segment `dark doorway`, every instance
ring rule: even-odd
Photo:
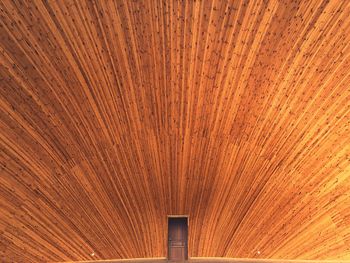
[[[168,260],[179,261],[187,260],[188,258],[188,217],[173,217],[168,217]]]

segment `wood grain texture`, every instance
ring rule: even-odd
[[[0,211],[0,262],[32,262],[162,257],[167,253],[167,215],[189,214],[189,256],[202,256],[290,259],[350,259],[350,1],[294,0],[279,1],[211,0],[194,1],[118,0],[20,1],[0,0],[0,138],[1,142]]]
[[[237,259],[233,258],[213,258],[208,257],[204,258],[192,258],[184,262],[187,263],[339,263],[339,261],[329,260],[285,260],[263,259],[245,259],[241,258]],[[126,263],[130,262],[135,263],[165,263],[170,262],[166,259],[161,259],[157,258],[157,259],[150,258],[148,259],[130,259],[108,260],[85,261],[71,261],[77,263]],[[350,261],[341,261],[344,262],[349,263]],[[177,262],[172,261],[175,263]]]

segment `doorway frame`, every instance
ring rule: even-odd
[[[166,238],[167,242],[167,262],[171,262],[171,260],[169,260],[169,226],[169,219],[172,218],[186,218],[187,226],[187,259],[184,260],[186,261],[190,259],[189,250],[189,219],[189,215],[167,215],[167,219],[166,217],[167,223],[167,229],[166,234],[167,232]]]

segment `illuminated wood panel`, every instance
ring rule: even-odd
[[[165,257],[167,252],[167,215],[189,215],[189,256],[282,259],[350,259],[350,1],[293,0],[279,1],[212,0],[182,1],[130,0],[73,1],[20,1],[0,0],[0,161],[0,262],[30,262]]]

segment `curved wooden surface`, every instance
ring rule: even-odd
[[[119,0],[21,1],[0,0],[0,126],[1,148],[0,205],[0,262],[30,262],[149,257],[165,257],[167,252],[166,215],[171,214],[189,214],[189,256],[202,256],[291,259],[350,259],[350,1],[333,0],[239,1],[210,0],[194,1]]]

